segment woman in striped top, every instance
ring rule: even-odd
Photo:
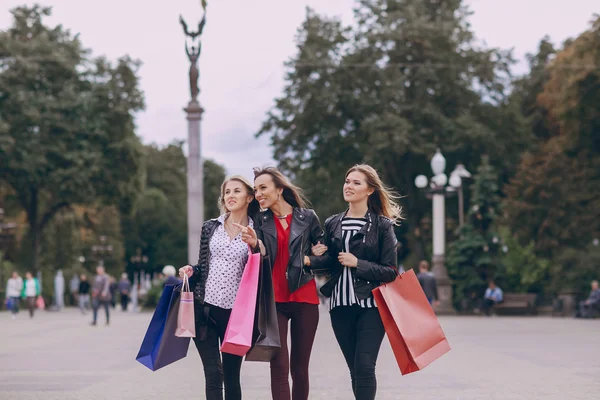
[[[315,271],[327,270],[332,277],[321,289],[322,294],[330,298],[330,314],[332,326],[337,340],[349,368],[354,395],[357,400],[375,400],[376,386],[375,365],[385,332],[372,292],[380,284],[393,281],[397,277],[396,239],[393,226],[401,219],[401,208],[396,202],[397,198],[382,182],[374,169],[367,165],[356,165],[347,171],[343,191],[344,199],[349,205],[348,211],[329,217],[325,223],[325,245],[319,244],[313,247],[313,255],[308,257],[305,263]]]

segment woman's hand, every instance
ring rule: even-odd
[[[342,252],[340,252],[338,256],[338,260],[343,266],[350,267],[354,268],[357,267],[358,260],[357,257],[350,253]]]
[[[244,226],[240,224],[234,223],[232,224],[241,230],[242,236],[242,241],[243,241],[249,245],[250,247],[254,249],[258,244],[258,240],[256,232],[252,227],[248,226]]]
[[[324,254],[327,250],[328,249],[325,245],[320,243],[320,240],[317,244],[311,247],[312,255],[315,256],[320,256]]]
[[[193,267],[189,265],[187,265],[179,269],[179,275],[182,279],[183,278],[185,274],[188,278],[192,276],[193,274]]]

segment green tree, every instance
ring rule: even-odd
[[[126,259],[136,254],[138,247],[148,258],[148,269],[158,271],[166,264],[181,265],[187,264],[187,189],[186,158],[183,151],[183,142],[178,141],[161,148],[156,145],[146,145],[144,153],[144,191],[137,201],[131,216],[125,217],[123,223],[126,236]],[[217,200],[221,184],[225,177],[224,167],[207,158],[204,162],[204,187],[205,219],[218,216]],[[131,263],[128,270],[133,271]]]
[[[421,219],[429,213],[430,207],[414,186],[415,175],[429,171],[429,160],[437,147],[441,147],[451,166],[461,160],[469,170],[479,163],[480,155],[489,151],[493,164],[503,165],[517,160],[522,140],[519,116],[515,107],[507,107],[508,68],[512,62],[510,53],[477,45],[467,20],[469,12],[459,0],[428,2],[417,0],[363,0],[357,2],[356,28],[344,28],[339,20],[324,18],[309,9],[297,37],[297,53],[287,64],[286,88],[270,111],[258,135],[269,135],[278,165],[301,185],[306,186],[308,194],[318,212],[326,216],[344,207],[341,192],[344,171],[354,163],[366,162],[378,169],[385,181],[404,195],[405,214],[410,216],[398,233],[407,239],[407,247],[423,258],[425,237],[417,235]]]
[[[453,280],[455,285],[454,296],[455,305],[460,306],[463,299],[481,298],[486,287],[486,281],[490,279],[503,280],[503,272],[500,260],[502,244],[500,235],[496,231],[495,222],[499,214],[500,201],[498,179],[498,175],[490,164],[488,158],[484,156],[471,185],[472,197],[472,203],[468,215],[468,221],[460,231],[460,238],[448,246],[447,259],[447,267],[449,275]]]
[[[502,262],[505,272],[506,291],[517,292],[527,292],[544,293],[548,282],[551,264],[549,260],[541,258],[536,255],[534,241],[531,241],[525,245],[521,245],[517,237],[504,227],[501,233],[506,252],[502,258]]]
[[[44,24],[44,18],[52,13],[48,7],[16,7],[12,12],[14,20],[12,27],[0,33],[0,180],[5,181],[13,190],[28,219],[32,258],[31,265],[34,270],[38,268],[42,232],[57,213],[76,204],[118,203],[122,211],[129,210],[140,187],[140,171],[141,146],[134,132],[134,112],[143,109],[143,97],[139,89],[136,73],[139,64],[125,56],[114,65],[103,59],[90,59],[88,50],[84,49],[79,39],[61,26],[50,27]]]
[[[548,37],[544,37],[540,42],[538,46],[538,50],[536,54],[528,54],[526,56],[529,66],[529,73],[525,76],[519,78],[513,84],[514,88],[511,94],[510,101],[518,104],[520,111],[525,119],[526,125],[532,135],[532,139],[536,139],[544,141],[558,134],[557,128],[548,117],[548,111],[546,107],[538,101],[538,97],[543,91],[546,83],[550,77],[550,72],[548,68],[557,52]]]
[[[546,124],[558,130],[539,146],[539,150],[530,152],[524,156],[515,176],[505,188],[506,198],[504,207],[507,213],[506,223],[524,245],[533,239],[537,256],[555,261],[560,259],[571,260],[571,256],[562,256],[563,251],[571,254],[573,249],[583,249],[596,237],[600,237],[600,134],[600,112],[598,106],[600,95],[600,76],[597,71],[600,58],[600,17],[596,17],[588,30],[575,39],[568,42],[547,67],[548,77],[537,99],[538,104],[546,110]],[[563,264],[561,268],[568,269],[569,265]]]

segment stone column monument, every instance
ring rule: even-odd
[[[180,22],[186,36],[185,50],[190,62],[189,77],[191,99],[185,109],[188,122],[188,147],[187,170],[187,195],[188,249],[188,263],[193,266],[197,261],[202,226],[204,217],[203,191],[203,163],[201,155],[201,121],[203,110],[198,100],[199,88],[199,74],[198,61],[201,51],[201,36],[206,20],[206,4],[203,0],[204,15],[196,32],[190,32],[184,19],[180,15]],[[188,39],[192,44],[188,47]]]

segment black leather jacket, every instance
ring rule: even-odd
[[[368,222],[351,239],[349,243],[350,251],[358,260],[354,290],[358,299],[362,300],[368,297],[373,289],[384,283],[394,281],[398,275],[396,247],[397,241],[394,231],[392,221],[386,217],[377,215],[369,209],[366,216]],[[343,250],[342,235],[342,220],[346,212],[330,216],[325,223],[325,245],[329,248],[323,256],[310,256],[311,269],[317,273],[324,272],[332,277],[321,288],[321,293],[329,298],[343,270],[343,266],[338,261],[337,255]]]
[[[203,223],[201,234],[198,263],[193,266],[194,274],[189,278],[190,287],[194,293],[194,297],[200,304],[204,303],[206,280],[207,282],[209,268],[210,254],[209,244],[214,233],[220,224],[219,219],[211,219]]]
[[[292,293],[315,278],[309,268],[304,265],[304,255],[311,255],[311,247],[319,241],[323,242],[323,232],[318,217],[312,209],[294,208],[292,220],[290,225],[289,252],[289,260],[286,273],[290,293]],[[271,266],[274,266],[275,260],[277,256],[277,231],[273,214],[269,209],[259,214],[256,220],[255,227],[258,237],[264,244]]]

